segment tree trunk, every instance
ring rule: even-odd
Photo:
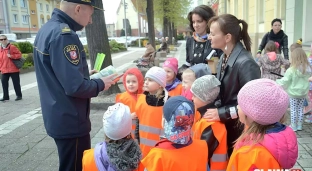
[[[148,31],[149,43],[151,43],[151,44],[155,49],[155,37],[154,20],[154,9],[153,0],[147,0],[147,6],[146,10],[148,23]]]
[[[101,68],[102,69],[110,65],[112,65],[112,61],[110,49],[107,32],[104,14],[104,11],[100,10],[94,10],[94,14],[92,15],[92,19],[93,23],[85,28],[86,29],[86,33],[88,45],[89,55],[90,56],[91,68],[94,68],[95,61],[96,59],[97,53],[104,53],[105,55],[105,59]],[[111,88],[103,93],[105,94],[120,93],[120,90],[117,84],[116,85],[109,87]],[[103,0],[95,0],[95,6],[101,7],[103,6],[102,1]]]
[[[168,28],[169,33],[168,38],[169,36],[168,43],[169,44],[174,44],[172,43],[173,31],[172,26],[172,22],[170,21],[168,25],[169,27],[168,26],[169,30]]]
[[[178,41],[177,36],[177,28],[176,30],[175,26],[173,21],[172,26],[173,35],[175,42],[172,43],[175,45],[177,44],[177,39]]]
[[[163,35],[164,39],[166,36],[167,38],[169,34],[168,33],[168,22],[169,24],[168,18],[164,16],[163,21]],[[165,11],[164,12],[165,14]]]

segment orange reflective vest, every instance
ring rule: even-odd
[[[83,153],[82,163],[83,171],[98,171],[95,160],[94,155],[94,147],[93,149],[85,150]]]
[[[215,150],[212,156],[209,160],[210,160],[210,170],[213,171],[217,171],[215,170],[221,171],[225,171],[227,167],[228,162],[227,147],[227,134],[226,129],[224,124],[220,122],[208,122],[204,119],[201,119],[195,123],[193,129],[193,139],[196,140],[194,139],[200,140],[203,132],[210,125],[212,129],[214,134],[219,143],[218,147]]]
[[[154,147],[149,153],[141,162],[144,167],[149,171],[206,171],[207,169],[208,148],[206,142],[202,140],[193,140],[192,144],[188,146],[182,148],[176,149],[165,149]]]
[[[133,96],[126,91],[127,92],[121,93],[116,95],[116,103],[118,102],[122,103],[126,105],[130,108],[130,112],[132,113],[135,112],[135,108],[137,101]],[[135,120],[132,120],[132,137],[134,137],[135,125]]]
[[[182,93],[183,88],[181,83],[179,84],[178,85],[178,86],[168,92],[168,93],[170,97],[177,96],[181,95]]]
[[[160,136],[163,130],[161,125],[162,123],[162,111],[163,107],[162,106],[154,107],[156,106],[151,106],[146,103],[146,96],[144,95],[140,95],[137,102],[136,109],[137,115],[139,119],[140,123],[139,124],[140,144],[140,149],[141,147],[143,157],[145,157],[151,149],[151,148],[155,146],[158,141],[160,140]]]
[[[253,146],[244,146],[238,149],[233,148],[235,149],[234,150],[230,158],[226,171],[241,171],[246,170],[246,171],[250,170],[261,169],[265,170],[282,169],[278,162],[266,148],[260,145],[255,145]]]

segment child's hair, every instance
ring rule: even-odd
[[[302,69],[302,73],[305,74],[307,70],[307,67],[311,66],[310,65],[308,61],[307,56],[303,49],[299,48],[294,49],[291,53],[292,62],[291,63],[291,67],[293,67],[297,69]]]
[[[162,87],[160,87],[157,92],[156,91],[155,97],[159,99],[163,98],[165,95],[163,95],[164,88]]]
[[[294,49],[298,48],[302,48],[302,39],[300,39],[302,38],[298,39],[296,43],[293,43],[290,47],[290,49],[291,53]]]
[[[279,52],[279,50],[276,45],[275,42],[270,40],[271,41],[268,41],[265,47],[265,53],[272,52],[280,53]]]
[[[184,70],[182,74],[182,76],[185,75],[190,74],[188,75],[193,75],[195,78],[195,74],[194,71],[188,68],[189,69]]]

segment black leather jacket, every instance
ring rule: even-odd
[[[232,119],[230,112],[230,108],[234,109],[237,114],[237,95],[240,89],[248,82],[255,79],[259,79],[261,76],[260,68],[252,57],[252,54],[246,50],[240,42],[235,45],[235,46],[229,58],[223,74],[222,76],[221,71],[222,60],[225,55],[222,55],[217,67],[217,77],[221,82],[219,98],[218,111],[221,122],[225,123],[227,131],[227,138],[229,150],[228,151],[229,157],[232,152],[233,143],[241,134],[242,130],[242,126],[239,126],[237,117],[236,119]]]

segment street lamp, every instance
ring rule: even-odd
[[[124,6],[124,21],[125,35],[126,42],[125,45],[126,43],[126,48],[128,48],[127,42],[128,44],[127,39],[127,24],[126,11],[126,5],[125,0],[123,0]]]
[[[28,17],[28,21],[29,31],[29,36],[31,39],[31,33],[30,29],[31,25],[30,27],[31,24],[30,19],[30,14],[25,15]]]

